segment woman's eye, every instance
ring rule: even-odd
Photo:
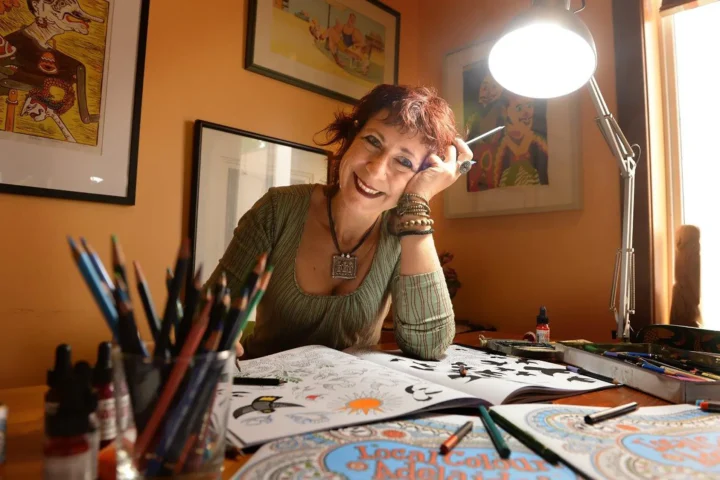
[[[368,136],[363,137],[364,140],[373,146],[377,148],[381,148],[381,144],[380,142],[375,136],[371,135],[366,135]]]
[[[399,164],[406,168],[411,169],[413,168],[413,166],[412,162],[408,159],[404,157],[401,157],[397,159],[397,160]]]

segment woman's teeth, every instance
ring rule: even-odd
[[[357,178],[357,182],[361,189],[365,192],[371,195],[376,195],[382,192],[375,190],[372,189],[368,186],[358,177],[355,178]]]

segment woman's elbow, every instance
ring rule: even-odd
[[[426,331],[421,331],[407,332],[405,328],[396,328],[395,333],[396,342],[402,351],[407,354],[423,360],[438,360],[444,355],[448,347],[452,344],[455,334],[455,327],[454,316],[450,315],[442,324]]]

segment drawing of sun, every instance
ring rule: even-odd
[[[339,399],[336,405],[336,409],[352,414],[358,414],[362,413],[365,415],[385,413],[395,408],[399,403],[397,398],[383,393],[377,392],[367,393],[364,392],[347,395]]]

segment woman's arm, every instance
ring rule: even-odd
[[[454,312],[447,287],[435,247],[432,235],[401,237],[401,252],[399,264],[391,284],[394,318],[394,332],[397,343],[404,352],[424,359],[438,359],[452,342],[455,334]]]

